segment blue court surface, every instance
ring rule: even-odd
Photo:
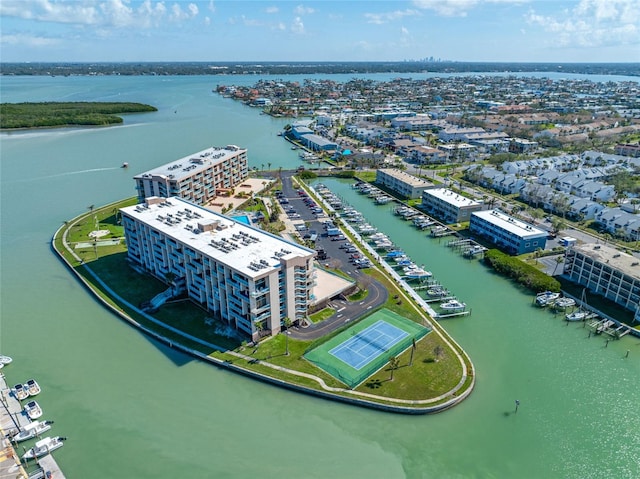
[[[383,320],[379,320],[340,344],[329,351],[330,354],[347,364],[356,370],[360,369],[390,349],[396,344],[410,334],[390,324]]]

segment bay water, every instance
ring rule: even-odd
[[[92,298],[50,250],[50,238],[62,222],[97,206],[135,195],[133,175],[208,147],[235,144],[248,148],[250,167],[295,168],[300,164],[296,153],[277,134],[290,119],[275,119],[212,92],[217,84],[253,84],[259,77],[0,77],[1,101],[132,101],[153,104],[158,113],[126,115],[124,125],[104,128],[40,130],[0,134],[0,352],[15,359],[3,372],[11,384],[35,377],[44,390],[38,399],[47,419],[56,420],[53,431],[70,439],[55,455],[68,478],[167,478],[254,477],[357,478],[640,478],[640,341],[630,337],[607,343],[605,337],[590,337],[581,324],[566,324],[560,317],[532,306],[532,295],[485,268],[479,261],[469,261],[391,214],[389,206],[378,206],[352,190],[347,182],[334,179],[321,180],[388,234],[416,263],[422,264],[472,309],[471,316],[441,321],[443,326],[469,354],[476,368],[477,386],[469,398],[451,410],[436,415],[411,417],[371,411],[300,395],[222,371],[160,345],[117,319]]]

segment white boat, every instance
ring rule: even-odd
[[[455,311],[464,310],[466,306],[466,304],[459,301],[455,299],[452,299],[447,301],[440,304],[440,308],[447,311]]]
[[[449,295],[450,293],[448,290],[441,287],[435,287],[427,290],[427,294],[430,296],[435,297],[444,297]]]
[[[39,405],[36,401],[29,401],[24,407],[24,411],[26,412],[28,416],[31,420],[35,420],[41,417],[43,413],[43,412]]]
[[[28,389],[22,384],[16,384],[12,389],[13,394],[15,398],[21,401],[27,399],[29,396]]]
[[[581,300],[580,308],[572,312],[565,315],[565,319],[570,322],[579,321],[583,321],[587,319],[591,316],[591,313],[585,309],[586,303],[587,305],[586,298],[586,289],[583,289]]]
[[[566,297],[562,297],[555,300],[553,304],[555,308],[563,309],[574,306],[576,301],[571,298]]]
[[[47,437],[39,441],[22,456],[22,458],[26,460],[44,456],[61,447],[64,445],[63,441],[67,439],[63,437],[55,436],[57,437]]]
[[[432,272],[424,270],[420,268],[416,268],[418,269],[412,269],[407,272],[408,271],[405,271],[405,275],[407,279],[424,279],[428,278],[432,276]]]
[[[33,438],[40,435],[45,432],[51,429],[51,424],[53,424],[53,421],[34,421],[24,426],[20,432],[12,437],[12,441],[19,442],[25,441]]]
[[[11,357],[3,355],[0,355],[0,364],[4,366],[10,364],[13,360]]]
[[[549,291],[545,291],[536,295],[536,304],[543,307],[549,305],[560,297],[560,293],[553,292]]]
[[[572,322],[577,321],[581,321],[586,320],[590,313],[586,311],[581,309],[577,309],[571,313],[566,314],[565,317],[566,321]]]
[[[27,388],[29,395],[30,396],[34,396],[38,395],[41,391],[41,389],[39,385],[35,380],[36,379],[30,379],[23,385]]]

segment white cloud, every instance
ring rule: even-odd
[[[172,21],[179,21],[177,22],[188,20],[198,15],[199,11],[198,6],[192,3],[187,5],[186,10],[183,10],[181,5],[177,3],[174,3],[171,8],[171,13],[169,17]]]
[[[406,27],[401,27],[401,33],[403,36],[407,36],[409,35],[409,31],[408,30]]]
[[[275,6],[270,6],[265,9],[265,12],[268,14],[272,14],[277,13],[279,12],[279,8]]]
[[[215,13],[216,10],[215,5],[213,0],[210,0],[208,6],[208,10],[213,13]]]
[[[414,0],[413,3],[417,8],[432,10],[438,14],[444,16],[459,16],[463,17],[467,15],[468,11],[478,6],[485,4],[517,4],[528,3],[530,0]]]
[[[310,7],[306,7],[302,5],[298,5],[294,10],[295,15],[307,15],[312,14],[316,11],[314,9]]]
[[[164,1],[145,0],[134,9],[129,0],[78,0],[66,2],[50,0],[1,0],[0,5],[0,17],[15,17],[43,22],[78,25],[83,26],[123,28],[127,27],[148,28],[160,25],[162,21],[169,20],[185,21],[194,18],[199,14],[198,6],[194,3],[173,3],[170,9],[166,7]],[[209,2],[209,8],[214,10],[213,2]]]
[[[397,10],[392,12],[382,13],[365,13],[364,15],[368,22],[369,23],[378,24],[382,24],[390,22],[408,16],[413,16],[420,15],[420,11],[408,9],[406,10]]]
[[[305,32],[304,25],[301,18],[300,17],[296,17],[293,21],[292,25],[291,26],[291,31],[296,34],[304,34]]]
[[[33,47],[40,47],[54,45],[60,43],[59,39],[50,38],[28,35],[23,35],[20,34],[16,35],[0,35],[0,44],[13,45],[19,45]]]
[[[567,47],[589,47],[630,44],[640,44],[640,30],[637,23],[640,18],[640,3],[636,0],[581,0],[577,6],[571,11],[565,10],[555,15],[540,15],[531,9],[525,16],[525,20],[529,25],[542,27],[546,31],[553,34],[552,42],[556,45]]]

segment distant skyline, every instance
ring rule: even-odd
[[[4,62],[94,62],[196,61],[389,61],[420,60],[431,57],[444,60],[484,62],[640,62],[640,0],[521,0],[305,1],[115,0],[1,0],[0,5],[0,59]]]

